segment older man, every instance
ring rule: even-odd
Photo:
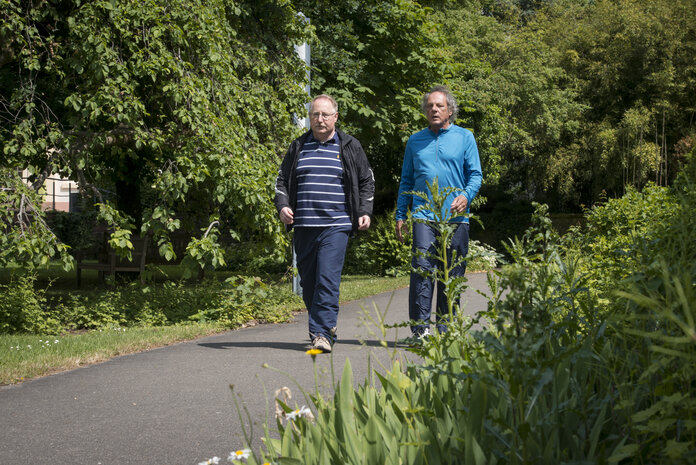
[[[366,230],[370,227],[374,192],[374,177],[363,148],[357,139],[335,128],[338,117],[338,105],[329,95],[319,95],[312,100],[309,111],[311,130],[292,142],[281,165],[276,182],[275,204],[281,221],[289,228],[294,228],[294,245],[297,256],[297,266],[305,304],[309,312],[309,335],[313,348],[330,353],[336,338],[340,280],[349,236],[359,230]]]
[[[421,108],[428,120],[430,126],[410,136],[405,150],[396,213],[396,236],[402,243],[407,230],[405,221],[409,207],[414,211],[412,269],[409,294],[409,317],[414,323],[411,327],[413,340],[427,336],[430,330],[431,308],[434,286],[432,275],[437,267],[441,268],[443,264],[434,258],[438,244],[439,232],[435,224],[434,214],[430,211],[418,208],[426,202],[423,198],[407,195],[409,191],[429,193],[426,182],[432,183],[437,178],[440,188],[451,187],[456,189],[446,199],[442,214],[468,213],[471,202],[477,194],[482,182],[481,166],[477,147],[473,134],[468,130],[454,124],[457,114],[457,104],[450,91],[445,86],[437,86],[423,96]],[[456,257],[463,258],[468,254],[469,236],[469,226],[468,217],[454,215],[451,220],[456,226],[448,252],[456,251]],[[437,281],[437,329],[445,332],[447,318],[449,314],[444,284]],[[463,276],[466,270],[466,262],[462,261],[450,271],[449,277]],[[459,306],[459,299],[453,303],[453,312]]]

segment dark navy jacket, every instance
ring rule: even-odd
[[[373,173],[364,151],[359,141],[355,138],[337,129],[340,140],[340,151],[343,168],[343,178],[345,191],[354,234],[358,229],[358,219],[362,216],[372,214],[375,187]],[[281,164],[276,181],[274,203],[279,213],[284,207],[290,207],[295,213],[297,201],[297,179],[295,172],[299,156],[305,141],[311,133],[311,129],[292,142]]]

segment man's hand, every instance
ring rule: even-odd
[[[454,199],[451,205],[450,211],[453,213],[461,213],[466,212],[466,210],[468,203],[466,196],[460,195]]]
[[[397,220],[396,225],[396,236],[398,240],[403,244],[405,240],[405,236],[408,235],[409,231],[408,230],[408,226],[404,220]]]
[[[358,229],[362,231],[362,230],[366,230],[370,227],[371,221],[370,216],[368,215],[364,215],[359,218],[359,220]]]
[[[280,212],[279,215],[281,222],[287,225],[289,225],[293,224],[294,220],[294,214],[292,210],[288,207],[283,207]]]

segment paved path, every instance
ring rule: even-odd
[[[0,388],[0,464],[105,465],[143,464],[160,465],[192,465],[216,455],[226,458],[230,451],[244,446],[245,440],[229,386],[233,384],[249,413],[253,429],[252,446],[258,450],[267,414],[274,429],[274,391],[283,386],[289,386],[299,407],[307,403],[290,377],[299,381],[308,392],[314,389],[313,366],[307,350],[307,315],[305,311],[288,323],[245,328],[145,352],[116,358],[106,362],[6,387]],[[339,377],[347,357],[351,360],[355,381],[362,383],[368,372],[368,358],[374,368],[389,361],[390,355],[415,357],[402,349],[383,348],[373,333],[375,327],[364,324],[364,309],[374,316],[376,307],[386,314],[387,323],[407,320],[407,288],[342,305],[339,316],[339,338],[332,356],[317,356],[320,391],[331,393],[331,364]],[[486,307],[486,300],[473,289],[487,290],[485,274],[468,274],[470,288],[461,299],[466,312],[473,313]],[[392,342],[407,335],[407,328],[389,331],[385,340]],[[265,364],[283,371],[288,375],[261,366]]]

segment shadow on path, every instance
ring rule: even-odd
[[[293,351],[300,351],[304,352],[311,348],[310,343],[275,342],[271,341],[224,341],[226,342],[204,343],[196,344],[201,347],[221,350],[240,348],[263,348]],[[346,345],[376,347],[384,347],[380,341],[376,340],[340,339],[335,342],[335,346]],[[393,342],[387,342],[387,347],[394,347],[397,345]]]

